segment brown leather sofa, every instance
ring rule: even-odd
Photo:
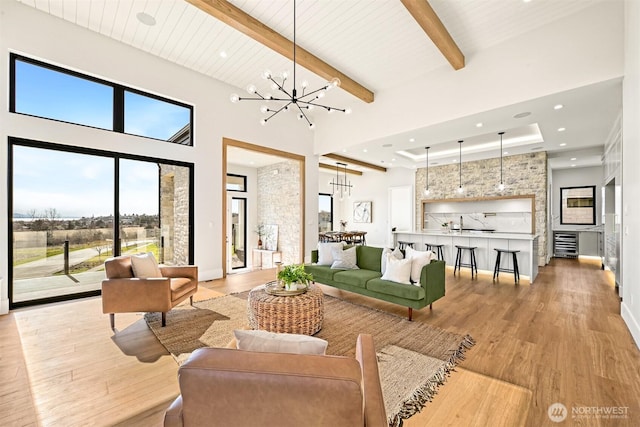
[[[348,357],[255,352],[224,348],[204,348],[194,351],[190,357],[179,369],[179,382],[181,394],[165,412],[164,427],[218,426],[231,427],[264,426],[292,427],[307,426],[348,427],[360,426],[381,427],[388,425],[380,383],[376,354],[372,336],[363,334],[357,338],[356,359]]]
[[[107,279],[102,281],[102,299],[103,313],[110,313],[111,329],[115,328],[115,313],[142,312],[162,312],[162,326],[166,326],[166,313],[181,302],[190,296],[190,303],[193,304],[193,295],[198,291],[198,270],[196,266],[160,266],[160,270],[163,277],[145,278],[138,278],[134,277],[130,256],[125,255],[116,257],[105,260],[105,271]]]

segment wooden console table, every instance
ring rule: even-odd
[[[260,249],[253,249],[252,256],[252,268],[258,268],[262,269],[264,265],[264,259],[265,253],[270,259],[270,265],[267,267],[271,268],[275,267],[275,262],[282,262],[282,255],[281,251],[268,250]]]

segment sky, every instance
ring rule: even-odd
[[[95,127],[109,130],[113,129],[113,90],[111,86],[87,80],[18,60],[16,60],[16,112]],[[125,133],[166,140],[190,122],[190,112],[188,108],[131,92],[125,90]]]
[[[13,213],[27,214],[32,209],[41,214],[45,209],[55,208],[60,217],[84,217],[113,215],[114,185],[114,159],[96,156],[13,145]],[[122,159],[120,166],[120,213],[125,214],[158,214],[158,166],[154,163]]]
[[[97,156],[34,148],[14,145],[13,207],[14,213],[27,214],[33,209],[39,214],[54,207],[61,217],[83,217],[113,215],[114,185],[114,159]],[[113,130],[113,87],[21,61],[16,59],[15,85],[16,112],[95,127],[109,130]],[[190,122],[190,111],[186,108],[125,90],[125,133],[166,140]],[[158,168],[155,163],[127,160],[120,160],[120,214],[158,214]]]

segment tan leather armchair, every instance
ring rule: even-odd
[[[159,266],[163,277],[142,279],[134,277],[130,256],[125,255],[105,260],[105,271],[107,279],[102,281],[102,299],[103,313],[110,313],[111,329],[115,328],[115,313],[140,312],[162,312],[162,326],[166,326],[166,313],[189,296],[193,305],[193,295],[198,291],[198,270],[196,266]]]
[[[253,352],[224,348],[204,348],[194,351],[190,357],[179,369],[179,382],[181,394],[165,412],[164,427],[190,426],[214,426],[235,427],[258,426],[298,427],[303,426],[352,427],[356,426],[381,427],[388,425],[380,383],[375,349],[372,336],[362,334],[357,339],[356,358],[346,357]]]

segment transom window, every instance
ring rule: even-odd
[[[193,107],[182,103],[120,85],[12,53],[10,59],[11,74],[10,107],[11,112],[140,136],[186,145],[193,145],[192,131],[193,115]]]

